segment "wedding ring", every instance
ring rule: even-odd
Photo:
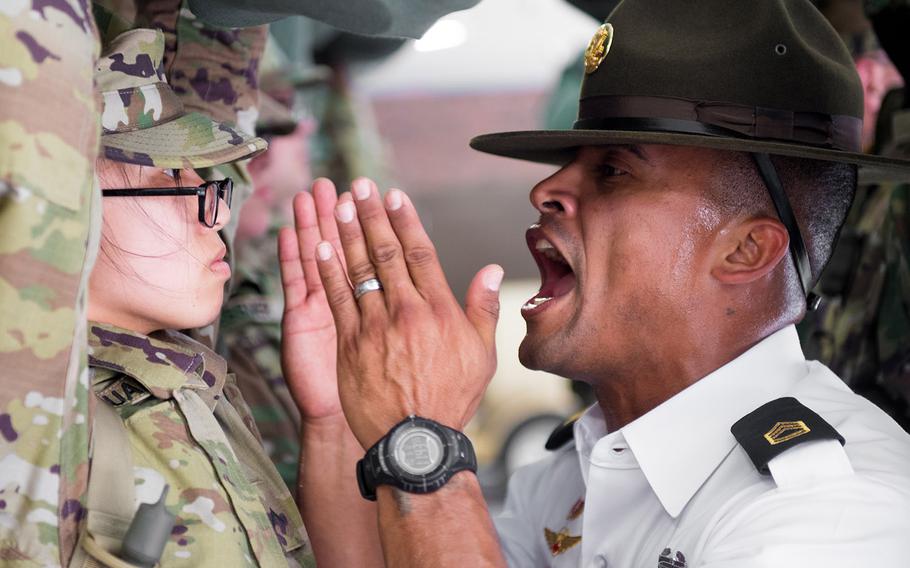
[[[383,288],[381,282],[375,278],[371,278],[356,285],[354,289],[354,297],[359,300],[361,296],[369,292],[376,291],[381,291]]]

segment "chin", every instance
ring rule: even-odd
[[[546,338],[540,338],[529,332],[522,341],[520,345],[518,354],[519,360],[523,366],[531,370],[548,372],[559,375],[565,376],[560,370],[562,366],[559,361],[559,357],[567,354],[571,355],[570,350],[562,349],[555,345],[552,337]]]

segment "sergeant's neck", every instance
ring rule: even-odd
[[[614,370],[607,376],[592,382],[595,395],[604,415],[609,433],[618,430],[656,407],[751,348],[761,338],[738,341],[717,341],[710,345],[701,345],[681,350],[678,356],[666,356],[666,351],[652,350],[651,355],[638,354],[625,371]]]

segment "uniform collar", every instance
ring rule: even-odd
[[[133,331],[102,323],[90,322],[88,338],[89,350],[89,366],[107,369],[127,375],[139,382],[156,398],[165,399],[170,398],[173,391],[180,388],[191,388],[201,391],[207,391],[203,397],[212,407],[223,387],[226,376],[226,364],[223,358],[200,343],[176,331],[160,331],[147,336]]]
[[[675,518],[737,443],[729,429],[734,422],[764,403],[782,396],[791,390],[794,384],[808,373],[808,366],[800,346],[795,326],[790,325],[768,336],[741,355],[703,378],[620,430],[648,482],[668,514]],[[576,445],[584,473],[595,444],[607,434],[602,411],[594,404],[575,425]]]

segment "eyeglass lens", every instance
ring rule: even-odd
[[[209,182],[205,184],[205,193],[204,208],[205,224],[209,227],[213,227],[217,221],[220,201],[224,200],[226,205],[230,208],[233,187],[232,180],[228,178],[223,180]]]

